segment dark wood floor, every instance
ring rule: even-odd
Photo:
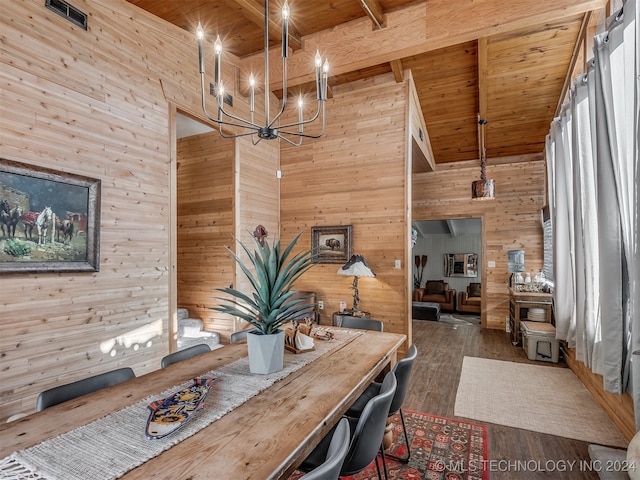
[[[476,326],[462,326],[429,321],[413,320],[413,339],[418,349],[418,356],[412,374],[412,383],[402,407],[454,419],[454,404],[464,356],[471,356],[509,361],[539,364],[528,360],[522,347],[512,346],[507,333],[495,330],[484,330]],[[487,423],[488,430],[489,456],[491,460],[489,478],[493,480],[550,479],[599,479],[597,472],[588,471],[590,461],[587,450],[589,443],[580,441]],[[562,360],[557,366],[567,368]],[[526,405],[521,405],[522,411],[526,415]]]

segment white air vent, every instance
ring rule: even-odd
[[[45,6],[66,19],[87,31],[87,15],[78,9],[69,4],[63,0],[46,0]]]

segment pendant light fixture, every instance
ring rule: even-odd
[[[205,89],[204,44],[204,30],[199,23],[196,31],[199,57],[199,71],[201,79],[201,101],[203,114],[212,122],[217,125],[220,135],[225,138],[232,138],[251,135],[255,144],[262,140],[282,139],[295,146],[301,145],[303,138],[320,138],[325,132],[325,107],[327,95],[328,63],[327,59],[323,61],[318,51],[315,56],[315,75],[317,110],[311,118],[304,120],[303,115],[303,98],[300,94],[297,100],[298,122],[282,124],[277,123],[287,107],[287,76],[288,34],[290,10],[286,0],[282,9],[282,100],[277,113],[270,119],[269,58],[269,19],[268,0],[264,0],[264,124],[259,124],[254,121],[254,105],[256,78],[252,72],[249,78],[250,94],[249,108],[250,112],[250,119],[242,118],[226,111],[224,105],[225,91],[221,76],[222,43],[218,35],[214,45],[214,76],[213,91],[217,106],[216,116],[209,115],[206,106],[206,98],[210,89]],[[313,135],[304,132],[304,126],[314,122],[321,116],[322,131],[318,134]],[[225,126],[234,128],[234,133],[222,131]]]
[[[495,199],[495,180],[486,178],[486,151],[484,142],[485,138],[485,126],[487,123],[487,119],[480,119],[480,115],[478,113],[478,134],[479,156],[481,164],[481,175],[480,180],[473,181],[472,186],[472,199],[477,200],[488,200]]]

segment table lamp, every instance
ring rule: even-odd
[[[349,276],[354,276],[352,287],[350,288],[354,290],[352,314],[356,314],[362,311],[358,307],[359,302],[358,283],[358,277],[362,276],[365,277],[375,277],[375,274],[368,265],[363,255],[352,255],[348,262],[337,271],[338,275]]]

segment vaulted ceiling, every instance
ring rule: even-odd
[[[383,73],[393,73],[399,81],[405,69],[412,70],[436,164],[478,159],[478,114],[487,121],[485,141],[489,163],[505,156],[543,153],[545,136],[574,73],[581,68],[584,60],[579,53],[589,31],[601,17],[606,0],[513,0],[509,2],[494,0],[333,0],[329,1],[289,0],[291,15],[289,42],[293,52],[289,59],[289,86],[304,85],[312,80],[301,65],[318,49],[330,59],[331,71],[329,82],[332,87]],[[210,35],[220,35],[226,49],[248,64],[257,63],[263,49],[264,4],[262,0],[183,0],[176,2],[149,0],[127,0],[141,8],[190,32],[200,23]],[[273,46],[281,42],[280,11],[283,0],[270,2],[270,39]],[[272,79],[272,91],[279,89],[277,72]]]

